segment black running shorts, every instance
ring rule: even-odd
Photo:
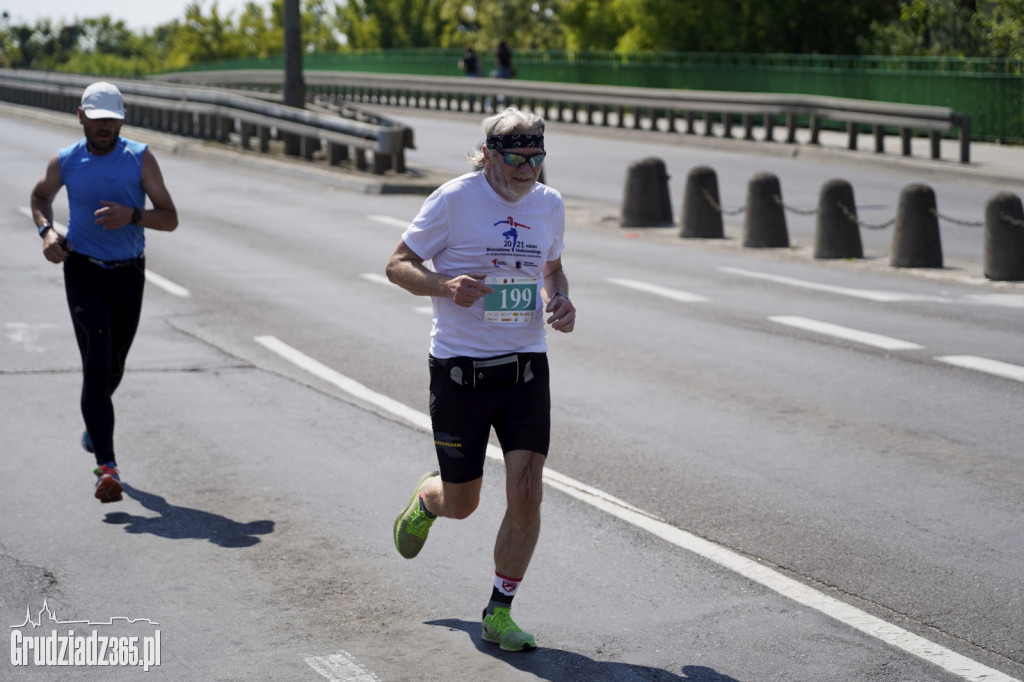
[[[441,480],[452,483],[465,483],[482,477],[490,431],[493,427],[503,452],[525,450],[547,455],[550,439],[550,409],[549,370],[546,353],[520,353],[518,358],[521,369],[516,383],[480,388],[458,383],[452,378],[463,375],[461,369],[453,373],[453,367],[472,367],[473,358],[429,359],[430,377],[430,413]]]

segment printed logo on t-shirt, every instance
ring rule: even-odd
[[[493,227],[502,227],[499,245],[486,247],[494,267],[507,266],[510,262],[503,257],[514,257],[516,270],[525,267],[539,267],[542,252],[537,244],[529,241],[529,232],[520,232],[520,230],[532,230],[530,226],[517,222],[513,216],[509,216],[493,223]]]

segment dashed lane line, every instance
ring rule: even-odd
[[[385,215],[379,215],[371,214],[367,216],[370,220],[386,225],[399,228],[403,230],[409,226],[411,221],[397,218]]]
[[[776,323],[858,343],[892,351],[923,349],[921,345],[889,337],[799,316],[772,316],[767,319]]]
[[[678,528],[640,509],[604,492],[545,467],[544,479],[547,484],[581,501],[648,532],[670,543],[722,566],[777,593],[876,639],[935,665],[970,682],[1022,682],[1009,676],[818,591],[722,546]],[[367,387],[322,364],[272,336],[256,336],[255,341],[290,362],[351,395],[392,413],[429,433],[431,429],[429,417]],[[502,456],[499,448],[488,446],[487,456],[501,461]]]
[[[637,280],[620,278],[607,278],[608,282],[624,287],[652,294],[677,301],[688,303],[698,303],[710,301],[707,297],[687,292]]]
[[[926,302],[950,304],[965,304],[999,306],[1018,308],[1024,307],[1024,296],[1016,294],[982,294],[968,295],[958,298],[900,292],[851,288],[832,285],[789,277],[730,267],[721,267],[717,269],[722,272],[805,289],[819,291],[883,303],[902,302]]]
[[[147,268],[145,271],[145,276],[147,281],[174,296],[182,298],[187,298],[191,296],[190,290],[158,274]],[[60,235],[66,235],[67,229],[65,225],[54,221],[54,228]],[[32,213],[30,207],[18,207],[18,212],[32,219]]]
[[[982,357],[967,355],[959,355],[957,356],[941,356],[934,359],[948,364],[981,372],[1017,381],[1024,382],[1024,366],[1015,365]]]

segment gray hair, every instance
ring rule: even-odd
[[[485,119],[482,124],[485,139],[491,135],[524,134],[543,135],[546,125],[544,119],[538,115],[520,110],[513,106],[507,108],[500,112]],[[484,154],[482,144],[466,155],[469,162],[478,167],[483,164]]]

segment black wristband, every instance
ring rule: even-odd
[[[53,225],[50,222],[46,222],[42,225],[37,227],[38,233],[41,238],[45,236],[46,232],[51,229],[53,229]]]
[[[137,224],[141,218],[141,211],[138,207],[134,207],[132,215],[130,221],[131,224]]]

